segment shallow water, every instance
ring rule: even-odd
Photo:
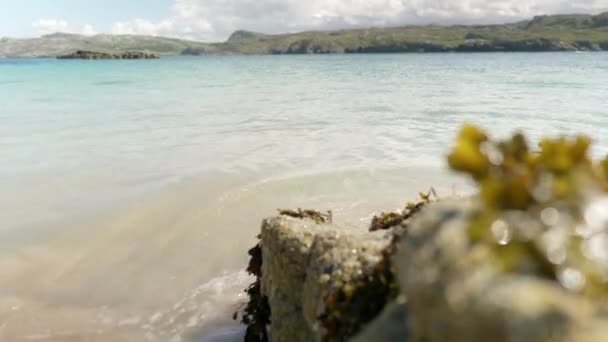
[[[246,250],[254,243],[261,219],[274,213],[278,207],[310,207],[334,210],[340,223],[362,228],[376,210],[395,208],[433,185],[444,196],[468,191],[466,182],[445,172],[442,160],[459,126],[465,121],[476,123],[501,136],[521,127],[532,135],[586,133],[596,138],[595,155],[608,154],[608,117],[604,114],[608,101],[608,54],[549,53],[545,54],[448,54],[426,55],[283,56],[174,58],[146,61],[108,61],[0,60],[0,340],[224,341],[238,339],[242,331],[231,321],[232,312],[243,302],[242,290],[250,280],[241,270],[246,262]]]

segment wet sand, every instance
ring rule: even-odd
[[[376,210],[396,208],[419,192],[429,188],[432,179],[443,179],[436,189],[445,195],[454,190],[450,181],[439,173],[423,172],[421,176],[404,177],[409,170],[341,172],[329,174],[251,181],[240,179],[206,177],[185,179],[140,197],[124,206],[58,227],[47,227],[53,231],[43,241],[33,240],[13,246],[0,254],[0,340],[13,341],[202,341],[218,341],[239,340],[243,329],[230,319],[245,299],[243,290],[252,280],[243,270],[247,261],[246,251],[254,244],[262,218],[275,214],[277,208],[307,207],[333,210],[339,223],[354,226],[366,224]]]

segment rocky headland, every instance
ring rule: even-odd
[[[449,26],[437,25],[352,29],[332,31],[315,31],[274,35],[245,31],[237,31],[224,43],[214,44],[205,50],[199,50],[199,54],[220,53],[264,54],[326,54],[359,53],[434,53],[457,52],[548,52],[571,51],[608,51],[608,12],[596,15],[564,15],[540,16],[521,22],[496,25],[461,25]]]
[[[607,299],[608,295],[608,210],[608,160],[593,162],[588,156],[589,140],[582,136],[575,139],[562,138],[542,140],[540,153],[529,149],[525,139],[520,133],[505,141],[493,141],[475,127],[465,126],[448,160],[454,170],[466,173],[479,184],[479,194],[465,198],[439,199],[432,193],[422,194],[419,203],[409,203],[403,211],[376,215],[369,229],[359,230],[334,224],[331,215],[308,210],[280,211],[279,215],[263,221],[259,244],[250,251],[251,261],[248,271],[257,278],[247,291],[251,300],[240,316],[248,328],[246,341],[414,341],[418,342],[477,341],[603,341],[608,333]]]
[[[160,57],[155,54],[145,52],[129,51],[121,53],[117,53],[113,54],[100,52],[88,51],[79,50],[73,53],[65,55],[58,56],[57,59],[72,59],[95,60],[100,60],[123,59],[157,59]]]

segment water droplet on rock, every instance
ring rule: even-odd
[[[604,265],[608,264],[608,233],[603,233],[601,234],[596,234],[590,238],[586,242],[584,246],[584,255],[589,258],[596,261],[603,263]]]
[[[567,257],[567,253],[566,249],[562,246],[554,246],[556,247],[549,250],[548,249],[547,255],[548,259],[554,264],[559,265],[563,264],[566,261]]]
[[[492,226],[491,229],[495,239],[500,245],[507,245],[511,240],[511,232],[508,225],[505,221],[501,220],[497,220]]]
[[[545,209],[541,212],[541,220],[545,225],[550,226],[554,226],[558,224],[560,216],[560,214],[558,210],[554,208],[550,207]]]
[[[559,272],[558,276],[559,280],[563,287],[571,291],[578,292],[584,288],[586,280],[583,274],[578,270],[571,268],[565,268]]]

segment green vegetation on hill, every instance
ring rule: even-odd
[[[129,51],[139,51],[162,55],[245,54],[284,54],[339,53],[408,52],[480,52],[503,51],[593,51],[608,50],[608,12],[597,15],[569,15],[539,16],[527,21],[511,24],[476,26],[442,26],[438,25],[338,30],[334,31],[315,31],[287,34],[271,35],[246,31],[237,31],[224,43],[206,43],[159,37],[98,35],[90,37],[59,33],[31,39],[0,39],[0,57],[52,57],[74,53],[77,49],[114,54]]]
[[[216,51],[232,53],[256,53],[260,54],[285,53],[347,53],[370,52],[426,52],[545,51],[608,50],[608,12],[596,16],[581,15],[538,16],[531,20],[512,24],[477,26],[440,26],[436,25],[342,30],[336,31],[315,31],[291,34],[273,35],[260,34],[244,31],[236,31],[226,43],[213,45]]]
[[[188,49],[196,49],[200,51],[206,48],[210,44],[162,37],[119,35],[107,35],[85,36],[73,34],[56,33],[38,38],[26,39],[18,39],[4,38],[0,40],[0,56],[9,57],[55,57],[74,53],[79,50],[94,51],[100,53],[119,54],[131,51],[137,51],[151,53],[159,55],[179,55]]]

